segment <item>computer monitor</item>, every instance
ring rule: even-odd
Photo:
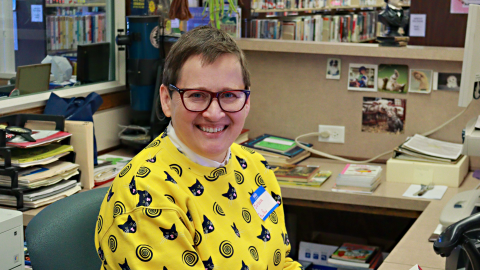
[[[19,66],[17,69],[15,88],[19,89],[21,95],[41,92],[49,90],[49,86],[51,69],[51,64],[49,63],[47,64],[40,64],[23,66]]]
[[[83,84],[108,81],[109,79],[110,53],[110,43],[106,42],[104,43],[99,43],[84,45],[78,45],[77,54],[77,80]]]
[[[464,53],[461,82],[460,87],[460,92],[458,106],[462,107],[466,107],[469,105],[473,98],[478,99],[480,98],[480,5],[469,4],[469,8]]]

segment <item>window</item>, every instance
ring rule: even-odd
[[[20,97],[0,98],[0,113],[32,107],[41,106],[50,95],[50,90],[63,97],[85,95],[93,91],[101,94],[125,89],[125,53],[116,49],[115,38],[118,29],[125,29],[125,1],[105,0],[0,0],[0,80],[15,77],[18,67],[39,64],[48,56],[54,57],[50,61],[54,64],[72,68],[72,78],[68,81],[60,76],[51,76],[49,89],[47,91],[31,93],[20,89]],[[25,78],[21,72],[20,82]]]

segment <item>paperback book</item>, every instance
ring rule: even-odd
[[[318,172],[320,168],[316,166],[296,165],[283,165],[274,169],[274,173],[278,181],[304,182],[309,182]]]

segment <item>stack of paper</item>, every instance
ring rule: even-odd
[[[50,186],[31,190],[29,191],[25,191],[23,197],[24,202],[24,206],[34,208],[40,207],[54,202],[65,197],[72,195],[77,192],[81,190],[80,183],[74,180],[64,180],[60,182]],[[5,205],[12,206],[16,206],[16,200],[15,196],[7,195],[0,195],[0,204]]]
[[[18,148],[13,148],[11,151],[12,154],[11,159],[12,166],[21,167],[27,167],[37,165],[43,165],[51,163],[57,161],[61,157],[66,156],[69,152],[73,151],[73,147],[70,145],[50,144],[48,145],[34,148],[30,149]],[[0,165],[4,165],[4,159],[0,157]]]
[[[52,185],[59,182],[63,180],[67,180],[73,176],[77,175],[79,174],[78,169],[80,165],[65,161],[59,161],[43,166],[30,167],[26,169],[21,169],[18,174],[18,181],[19,187],[22,187],[31,189],[46,186]],[[11,184],[11,178],[7,176],[0,175],[0,185],[9,187]]]
[[[94,176],[95,186],[99,186],[114,180],[114,179],[118,174],[131,160],[131,158],[120,156],[106,154],[98,157],[98,164],[94,170]]]
[[[41,146],[49,144],[53,142],[58,142],[62,140],[71,136],[73,134],[67,132],[52,130],[32,130],[31,137],[37,141],[33,142],[29,142],[24,138],[20,136],[16,136],[15,138],[5,144],[9,146],[24,148],[28,148]]]
[[[380,177],[382,169],[380,166],[365,165],[351,164],[347,164],[343,171],[339,174],[336,180],[336,183],[332,189],[332,191],[346,192],[361,193],[372,193],[380,185],[381,181]]]
[[[462,153],[462,144],[451,143],[433,139],[417,134],[412,137],[407,139],[407,141],[395,149],[393,154],[393,158],[405,160],[438,163],[444,163],[455,164],[463,157]]]

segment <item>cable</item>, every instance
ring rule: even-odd
[[[359,161],[351,160],[343,158],[316,150],[305,146],[299,142],[299,139],[302,138],[314,136],[318,137],[324,135],[324,133],[314,132],[313,133],[309,133],[301,135],[295,138],[295,143],[301,148],[312,153],[325,157],[332,159],[349,163],[355,163],[360,164],[372,162],[378,158],[392,153],[392,150],[387,151],[372,158],[367,160]],[[470,102],[468,106],[463,110],[455,116],[436,128],[427,132],[420,134],[427,137],[432,134],[444,127],[459,117],[470,107],[472,102]]]

